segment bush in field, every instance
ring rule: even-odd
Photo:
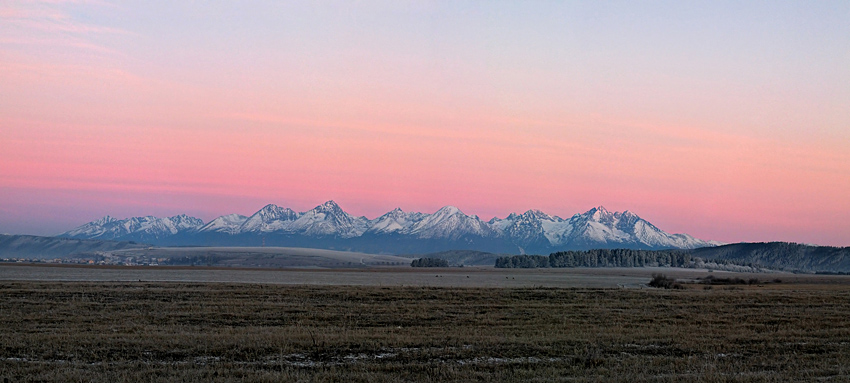
[[[664,274],[653,274],[653,278],[648,284],[648,286],[658,288],[663,288],[667,289],[676,288],[680,288],[681,286],[675,283],[675,279],[666,277]]]
[[[411,264],[412,267],[449,267],[448,261],[443,259],[435,258],[420,258],[412,261]]]
[[[745,280],[737,277],[733,278],[720,278],[710,275],[701,280],[703,284],[714,285],[743,285],[750,284],[748,285],[758,284],[760,281],[756,278],[750,278],[749,280]]]

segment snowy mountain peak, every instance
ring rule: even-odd
[[[252,216],[256,216],[271,217],[277,216],[282,209],[278,206],[274,204],[268,204],[253,214]]]
[[[273,204],[268,204],[248,218],[243,222],[237,230],[239,232],[267,232],[280,230],[286,226],[286,222],[293,221],[298,218],[298,214],[291,209],[287,208],[283,208]]]
[[[404,212],[401,208],[396,208],[377,218],[376,217],[376,221],[383,219],[390,218],[398,220],[399,219],[409,219],[413,215],[421,213],[408,213]]]
[[[480,220],[476,215],[469,216],[465,214],[456,207],[452,206],[444,206],[432,215],[424,215],[420,220],[410,227],[406,232],[421,238],[438,238],[455,240],[462,237],[468,236],[493,237],[498,236],[489,225]]]
[[[196,228],[204,225],[204,223],[201,219],[194,217],[189,216],[185,214],[181,214],[167,218],[175,225],[175,227],[180,230],[185,229]]]
[[[251,216],[257,216],[264,217],[270,219],[274,219],[279,218],[285,213],[286,209],[274,204],[268,204]]]
[[[202,232],[208,231],[213,232],[224,232],[232,234],[238,233],[238,229],[248,218],[247,216],[236,214],[231,214],[227,215],[221,216],[211,221],[198,230]]]
[[[609,211],[603,206],[599,206],[591,209],[582,215],[582,217],[590,221],[598,222],[607,225],[612,225],[615,219],[615,215]]]
[[[341,222],[346,222],[353,218],[353,217],[344,211],[341,207],[331,200],[315,207],[307,212],[303,213],[302,217],[306,220],[331,220]]]
[[[329,201],[317,206],[303,214],[303,217],[311,216],[312,217],[319,217],[322,219],[327,216],[332,216],[330,217],[347,215],[334,201]]]
[[[273,204],[269,204],[259,211],[253,215],[263,217],[266,221],[279,220],[292,220],[297,219],[298,215],[296,212],[289,208],[283,208],[279,206]]]
[[[441,208],[436,212],[433,214],[436,215],[445,216],[459,214],[463,214],[461,210],[459,208],[452,206],[448,205]]]
[[[557,221],[554,217],[540,210],[534,209],[530,209],[522,214],[521,216],[524,217],[540,220]]]
[[[165,218],[159,218],[151,216],[129,218],[120,220],[107,216],[99,220],[82,225],[67,232],[60,234],[60,236],[72,238],[113,239],[148,241],[169,237],[183,231],[190,231],[198,229],[203,225],[203,220],[182,214]]]
[[[98,220],[91,222],[91,224],[102,225],[112,222],[116,221],[116,219],[108,215],[105,216]]]
[[[370,226],[367,231],[371,233],[381,233],[385,234],[392,233],[398,233],[408,229],[417,222],[424,216],[422,213],[405,213],[401,208],[397,208],[370,222]]]
[[[614,213],[614,217],[617,222],[617,227],[630,227],[635,225],[638,221],[644,221],[640,217],[633,213],[627,210],[621,213],[619,212]]]
[[[336,213],[343,212],[343,211],[339,205],[334,201],[330,200],[320,205],[315,208],[325,212],[332,212]]]
[[[592,208],[585,214],[587,214],[591,216],[606,216],[611,214],[604,206],[600,205],[600,206]]]
[[[369,221],[363,217],[354,217],[349,214],[340,208],[335,202],[331,200],[304,213],[291,225],[291,229],[299,233],[318,236],[332,236],[344,238],[350,238],[360,236],[368,229]]]

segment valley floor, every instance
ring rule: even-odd
[[[686,290],[511,287],[506,288],[297,285],[258,283],[0,281],[0,379],[13,382],[74,381],[136,382],[140,381],[224,382],[319,381],[374,382],[493,381],[520,382],[661,381],[730,382],[849,381],[850,373],[850,284],[828,278],[738,287]],[[29,270],[26,266],[1,266],[2,270]],[[479,272],[504,278],[507,274],[485,270]],[[379,276],[389,271],[360,274]]]
[[[181,267],[155,266],[79,266],[46,264],[0,263],[0,280],[43,281],[184,282],[258,283],[267,284],[302,285],[408,286],[455,287],[506,287],[603,288],[644,288],[654,274],[664,274],[672,278],[692,281],[710,276],[721,278],[757,279],[766,282],[778,280],[784,282],[787,288],[796,283],[836,284],[850,286],[850,275],[830,275],[796,274],[782,272],[770,273],[741,273],[695,269],[649,267],[641,268],[568,268],[546,269],[501,269],[490,267],[413,268],[409,266],[374,267],[339,269],[305,268],[285,268],[281,269],[189,266]]]

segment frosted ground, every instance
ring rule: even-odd
[[[820,283],[848,283],[850,277],[795,274],[785,273],[755,274],[686,269],[662,268],[497,269],[486,267],[443,268],[415,269],[408,267],[391,267],[359,269],[265,269],[194,267],[95,267],[0,264],[0,280],[39,281],[124,281],[169,282],[208,282],[307,285],[407,286],[454,287],[506,287],[613,288],[643,288],[655,273],[663,273],[676,279],[694,279],[708,276],[723,277],[757,278],[761,280],[780,279],[787,283],[816,281]]]

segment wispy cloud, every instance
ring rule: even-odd
[[[27,4],[52,4],[56,5],[63,4],[88,4],[106,6],[114,6],[113,4],[105,1],[97,0],[19,0],[18,3]]]
[[[123,29],[93,24],[76,19],[68,9],[67,5],[110,6],[102,1],[68,1],[48,0],[46,1],[13,1],[6,5],[0,7],[0,31],[4,36],[0,41],[1,45],[34,46],[37,53],[39,46],[48,45],[95,51],[103,53],[116,53],[114,50],[97,41],[97,36],[110,35],[124,35],[132,33]]]
[[[15,23],[21,27],[41,30],[47,32],[66,32],[82,34],[88,33],[107,34],[130,34],[128,31],[116,28],[98,26],[82,24],[61,16],[65,15],[59,15],[60,17],[54,17],[38,19],[30,18],[11,18],[10,22]]]
[[[11,38],[0,38],[0,45],[13,45],[34,47],[41,46],[62,46],[66,47],[86,50],[103,53],[117,53],[116,50],[83,39],[72,37],[40,38],[17,37]]]

